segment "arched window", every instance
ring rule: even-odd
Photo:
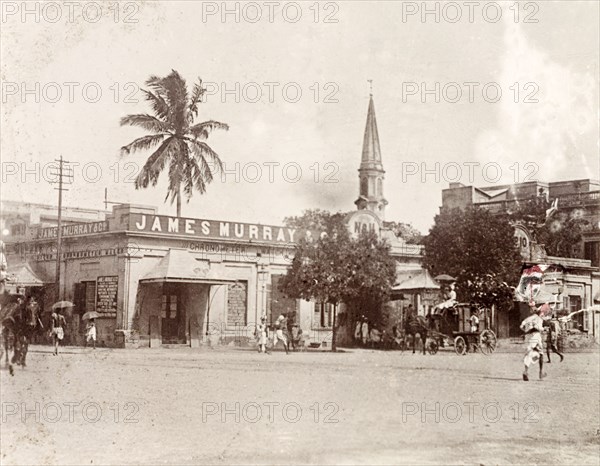
[[[382,196],[382,190],[383,192],[382,184],[382,180],[383,179],[379,178],[377,180],[377,194],[378,196]]]

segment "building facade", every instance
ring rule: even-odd
[[[576,218],[588,221],[591,226],[590,231],[583,233],[583,238],[580,245],[581,251],[581,257],[591,261],[593,266],[600,267],[600,184],[599,180],[581,179],[546,183],[537,181],[498,186],[484,187],[466,186],[460,183],[450,183],[449,188],[442,191],[442,210],[456,208],[463,209],[470,206],[482,207],[493,212],[508,212],[515,211],[518,207],[526,202],[542,198],[555,204],[557,217],[564,218]]]

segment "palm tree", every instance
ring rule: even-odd
[[[177,71],[173,70],[166,78],[151,76],[145,83],[152,90],[143,90],[146,99],[151,105],[154,115],[144,114],[134,114],[123,117],[120,121],[121,126],[128,125],[140,127],[152,133],[141,137],[121,148],[121,154],[126,155],[138,151],[144,151],[158,146],[146,161],[135,181],[135,189],[147,188],[150,184],[155,187],[162,171],[169,165],[169,184],[165,203],[170,197],[171,203],[177,200],[177,216],[181,217],[181,203],[182,189],[189,203],[194,189],[203,194],[216,173],[222,169],[222,162],[218,155],[205,141],[213,129],[230,129],[227,124],[211,120],[194,124],[204,91],[201,80],[193,86],[192,94],[188,97],[187,84]]]

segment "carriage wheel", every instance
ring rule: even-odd
[[[496,336],[494,332],[490,330],[484,330],[480,336],[480,347],[482,354],[489,355],[493,353],[495,349],[497,344],[497,340]]]
[[[431,340],[428,346],[428,348],[429,354],[434,355],[438,352],[439,346],[438,342],[435,340]]]
[[[467,352],[467,345],[465,339],[461,336],[457,336],[454,341],[454,345],[456,354],[459,355],[465,355]]]

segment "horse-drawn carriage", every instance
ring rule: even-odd
[[[478,351],[486,355],[493,353],[497,344],[497,338],[491,327],[491,310],[468,303],[458,303],[452,307],[441,309],[438,313],[432,314],[430,321],[434,323],[430,327],[431,341],[429,345],[429,351],[435,354],[438,347],[453,346],[456,354],[461,355]],[[477,325],[473,323],[472,316],[476,316]]]
[[[496,349],[497,339],[491,327],[491,310],[468,303],[458,303],[451,307],[440,309],[426,317],[416,315],[406,320],[405,335],[412,335],[413,345],[413,352],[415,352],[416,333],[421,336],[424,354],[427,350],[430,354],[436,354],[440,347],[453,347],[457,355],[464,355],[468,352],[480,351],[484,354],[489,355]],[[471,318],[474,314],[478,323],[476,328],[472,328],[474,322]],[[406,350],[408,346],[406,343],[399,348]]]

